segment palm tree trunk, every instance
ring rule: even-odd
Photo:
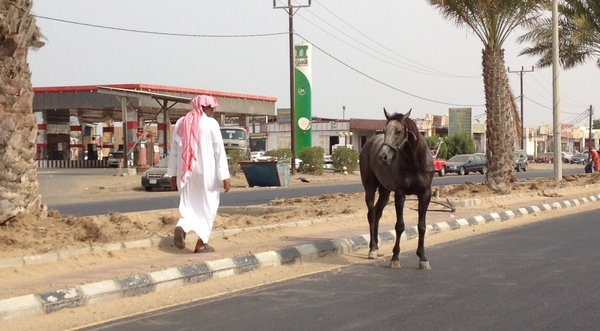
[[[0,225],[20,213],[31,214],[37,217],[43,216],[45,209],[41,204],[41,197],[38,192],[37,169],[35,157],[35,143],[37,132],[37,128],[32,110],[33,93],[31,82],[31,75],[27,60],[28,48],[35,44],[39,37],[39,32],[30,13],[32,1],[22,0],[9,1],[3,0],[0,3],[0,61]]]
[[[511,185],[515,180],[513,159],[515,138],[513,110],[511,106],[514,102],[508,83],[508,78],[504,58],[504,51],[483,49],[483,71],[486,101],[487,124],[486,129],[486,143],[487,168],[486,179],[489,187],[493,190],[500,193],[508,193],[511,189]]]

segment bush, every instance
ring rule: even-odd
[[[446,151],[443,152],[447,155],[442,156],[447,159],[455,155],[460,154],[471,154],[475,152],[476,148],[474,140],[466,133],[461,132],[452,135],[444,139],[444,143],[443,146],[446,146]]]
[[[303,149],[298,157],[302,160],[302,164],[299,170],[304,173],[319,174],[323,173],[324,160],[324,156],[325,152],[323,148],[319,146],[314,146],[312,147],[307,147]]]
[[[437,156],[438,159],[446,159],[450,158],[449,154],[448,145],[447,145],[444,140],[444,143],[440,145]]]
[[[228,150],[227,152],[229,169],[231,174],[235,175],[240,166],[239,167],[239,162],[247,160],[247,158],[246,153],[245,153],[241,150]]]
[[[429,136],[425,137],[425,140],[430,150],[436,148],[439,141],[439,136],[437,135],[432,135],[434,136]]]
[[[289,148],[282,148],[271,151],[273,152],[273,156],[276,157],[279,161],[286,160],[291,161],[292,157],[292,150]]]
[[[348,172],[352,173],[358,169],[358,165],[359,155],[358,151],[351,148],[345,147],[337,147],[332,154],[332,164],[335,169],[342,169],[345,165]]]

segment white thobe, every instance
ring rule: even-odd
[[[220,182],[230,177],[226,155],[219,125],[216,120],[204,114],[199,121],[199,137],[197,153],[197,160],[190,175],[182,186],[181,178],[182,162],[182,139],[177,133],[183,118],[179,119],[176,124],[169,154],[169,162],[167,174],[173,176],[178,176],[177,184],[180,194],[179,210],[181,217],[177,224],[186,232],[194,231],[204,243],[208,242],[217,213],[220,199]]]

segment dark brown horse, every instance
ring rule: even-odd
[[[424,247],[424,240],[426,229],[426,213],[431,199],[432,191],[431,187],[434,171],[432,155],[423,137],[419,132],[415,122],[409,118],[411,110],[406,114],[396,114],[391,115],[384,109],[384,113],[387,120],[384,134],[378,134],[370,138],[362,148],[360,155],[360,170],[361,178],[365,191],[365,199],[368,209],[368,218],[370,231],[369,258],[375,259],[379,256],[378,247],[378,226],[384,207],[388,204],[391,191],[395,193],[395,207],[397,218],[395,226],[396,239],[390,264],[390,268],[400,268],[399,258],[400,248],[399,243],[401,236],[405,229],[405,223],[403,217],[403,211],[406,195],[416,195],[418,199],[418,229],[419,237],[417,253],[420,260],[419,269],[430,269],[429,263],[425,256]],[[379,190],[379,197],[375,205],[375,194]]]

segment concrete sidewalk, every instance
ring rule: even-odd
[[[142,295],[167,289],[245,273],[256,269],[296,263],[300,261],[309,261],[330,254],[343,254],[368,248],[369,235],[364,233],[367,228],[365,214],[354,215],[248,228],[213,231],[213,236],[227,237],[237,233],[281,227],[301,227],[355,218],[365,222],[365,228],[322,233],[318,237],[302,238],[291,238],[285,242],[285,248],[250,254],[245,251],[225,252],[235,256],[222,259],[220,254],[206,253],[204,262],[123,277],[107,277],[104,281],[82,282],[75,278],[72,283],[81,285],[44,292],[9,298],[0,301],[0,322],[7,322],[51,313],[66,308],[82,307],[109,300]],[[547,202],[528,205],[526,196],[519,205],[507,206],[512,209],[482,214],[468,209],[455,212],[451,216],[446,213],[428,212],[427,235],[498,221],[504,221],[534,213],[567,208],[600,201],[600,194],[566,200],[559,197],[546,199]],[[35,263],[51,263],[70,256],[98,251],[117,250],[144,247],[172,247],[172,237],[165,237],[118,243],[70,251],[51,252],[44,254],[11,259],[0,260],[0,267],[9,267],[22,266]],[[381,226],[379,235],[381,244],[391,243],[396,239],[392,226]],[[407,227],[401,238],[402,241],[418,238],[416,224],[407,222]],[[465,206],[478,204],[477,198],[453,202]],[[395,220],[395,213],[388,207],[388,212],[384,213],[382,220]]]

